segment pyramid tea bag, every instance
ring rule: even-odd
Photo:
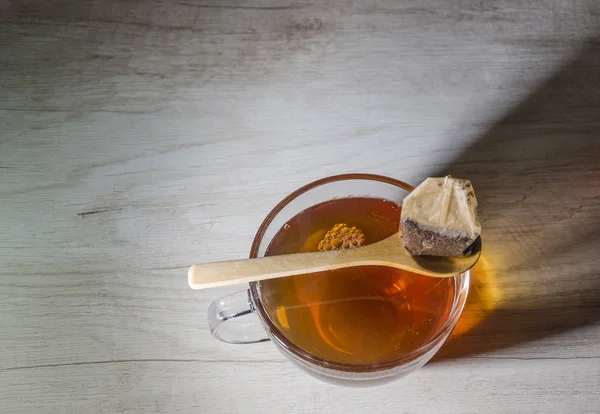
[[[401,214],[401,227],[403,244],[406,251],[413,255],[447,256],[447,257],[462,256],[467,248],[478,238],[481,232],[481,227],[477,214],[477,202],[473,188],[470,181],[465,179],[459,179],[449,176],[445,177],[429,177],[404,199]]]

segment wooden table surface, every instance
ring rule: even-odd
[[[324,0],[0,0],[0,412],[5,413],[460,413],[596,413],[600,411],[600,3],[596,0]],[[206,309],[212,299],[240,288],[193,291],[187,287],[186,270],[190,263],[246,257],[257,225],[280,199],[303,184],[328,175],[359,171],[388,175],[416,184],[429,175],[448,174],[472,179],[477,190],[484,233],[484,256],[475,270],[468,305],[455,332],[433,361],[412,375],[390,385],[366,389],[345,389],[318,382],[294,367],[269,343],[236,347],[216,341],[207,330]]]

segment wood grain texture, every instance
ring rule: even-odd
[[[235,413],[460,412],[598,412],[600,381],[600,122],[600,8],[597,1],[443,0],[240,1],[0,0],[0,409],[4,413],[191,413],[220,411]],[[210,301],[236,288],[194,291],[187,287],[186,270],[193,263],[246,257],[257,225],[279,200],[304,183],[327,175],[358,171],[386,174],[417,185],[426,175],[450,173],[472,179],[480,201],[485,254],[475,270],[469,304],[452,338],[429,365],[406,379],[385,387],[356,391],[320,384],[292,366],[269,343],[241,347],[219,343],[208,332],[204,315]]]

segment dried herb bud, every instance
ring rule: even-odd
[[[318,248],[319,251],[339,250],[363,246],[365,243],[365,237],[363,232],[359,229],[355,227],[350,227],[344,223],[340,223],[333,226],[325,235],[319,243]]]

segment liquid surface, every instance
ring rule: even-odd
[[[446,321],[452,308],[455,282],[453,278],[432,278],[389,267],[377,266],[356,267],[269,280],[260,282],[261,300],[271,320],[290,342],[315,356],[333,362],[351,364],[378,364],[395,360],[428,342]],[[312,207],[300,213],[283,226],[273,239],[266,252],[266,256],[291,253],[317,251],[319,241],[331,227],[340,222],[360,228],[364,232],[367,245],[381,240],[399,231],[400,205],[382,199],[357,197],[333,200]]]

